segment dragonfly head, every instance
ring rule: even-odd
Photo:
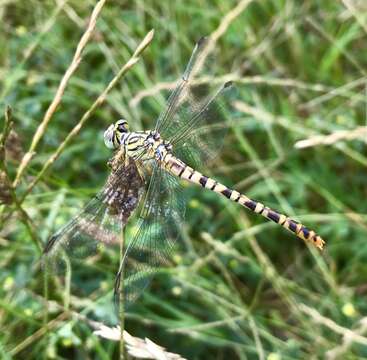
[[[128,124],[126,120],[124,119],[119,119],[115,124],[111,124],[104,133],[104,139],[105,145],[109,148],[114,149],[118,148],[121,144],[122,137],[128,132]]]

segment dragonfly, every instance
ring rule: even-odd
[[[215,157],[219,151],[225,137],[227,112],[226,105],[230,99],[233,82],[225,82],[210,88],[211,84],[200,82],[198,76],[203,68],[208,55],[210,38],[201,38],[195,47],[185,70],[168,99],[165,109],[159,116],[153,130],[143,131],[129,131],[128,121],[122,118],[108,127],[104,134],[104,142],[107,147],[115,150],[115,155],[110,163],[111,173],[102,189],[80,213],[49,239],[44,249],[44,257],[53,263],[57,262],[65,256],[80,258],[96,251],[103,245],[119,243],[121,236],[121,232],[134,212],[138,212],[138,221],[135,232],[127,243],[117,275],[114,288],[117,295],[123,290],[126,307],[134,302],[147,285],[160,266],[169,263],[176,246],[182,239],[182,225],[185,214],[186,202],[182,189],[181,180],[187,181],[219,194],[255,213],[282,226],[304,241],[322,250],[325,242],[319,235],[302,224],[229,187],[198,171],[197,168]]]

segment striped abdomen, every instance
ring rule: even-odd
[[[260,214],[266,218],[280,225],[290,231],[303,240],[313,244],[320,249],[322,249],[325,243],[323,239],[313,231],[296,221],[265,206],[261,203],[251,199],[235,190],[230,189],[222,184],[204,175],[188,166],[183,162],[170,154],[167,154],[164,165],[166,169],[176,176],[194,183],[200,185],[205,188],[216,192],[235,202],[236,202],[256,213]]]

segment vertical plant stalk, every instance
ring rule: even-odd
[[[33,224],[28,214],[21,205],[21,201],[18,198],[15,191],[15,187],[11,185],[11,180],[10,176],[5,160],[5,144],[13,125],[13,122],[11,118],[12,113],[11,109],[8,105],[5,111],[5,120],[4,124],[3,131],[0,137],[0,169],[4,172],[5,176],[5,180],[8,185],[9,190],[12,201],[15,207],[19,214],[20,218],[22,222],[25,226],[32,240],[35,244],[37,248],[41,253],[42,250],[42,245],[40,240],[36,234]]]
[[[65,286],[63,294],[64,308],[67,312],[70,308],[71,285],[72,269],[71,265],[70,260],[67,256],[64,256],[65,268],[66,272],[65,273]]]
[[[48,324],[49,304],[49,289],[48,285],[49,273],[48,265],[44,267],[43,276],[43,295],[45,306],[43,310],[44,311],[43,322],[43,327],[46,328],[47,328]]]
[[[13,184],[14,188],[18,184],[22,175],[35,153],[35,150],[39,142],[43,136],[50,121],[61,101],[67,85],[71,77],[78,67],[82,59],[82,54],[94,31],[98,17],[106,1],[107,0],[100,0],[96,5],[93,11],[87,28],[80,40],[78,44],[73,58],[60,83],[53,100],[49,106],[44,116],[33,137],[29,150],[24,156],[18,168],[17,174]]]
[[[119,311],[120,333],[119,347],[120,353],[120,360],[124,360],[125,358],[125,353],[124,332],[125,318],[124,313],[125,309],[124,305],[124,269],[122,266],[121,270],[119,289]],[[120,255],[120,265],[121,265],[124,258],[125,247],[124,246],[125,239],[124,232],[124,226],[121,231]]]

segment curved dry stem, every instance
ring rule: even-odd
[[[140,43],[132,56],[111,81],[104,90],[95,101],[91,107],[86,111],[76,126],[75,126],[56,150],[48,159],[41,170],[35,178],[28,187],[20,201],[23,201],[27,195],[31,192],[33,188],[40,180],[45,173],[52,165],[58,158],[65,148],[69,143],[79,132],[83,126],[86,122],[92,115],[99,106],[104,103],[108,94],[115,86],[120,80],[139,60],[141,54],[144,50],[151,42],[153,38],[154,34],[154,30],[151,30],[145,37],[141,43]]]
[[[319,145],[331,145],[341,141],[360,139],[362,141],[367,142],[367,126],[361,126],[351,130],[339,130],[332,133],[328,135],[316,135],[304,140],[297,141],[294,146],[299,149],[304,148],[311,147]]]
[[[18,168],[16,177],[12,185],[16,187],[20,180],[23,173],[33,157],[35,153],[35,150],[39,142],[45,133],[48,125],[61,102],[63,94],[70,79],[78,67],[82,59],[82,54],[94,31],[98,17],[106,1],[107,0],[100,0],[96,5],[93,11],[88,25],[78,44],[73,58],[60,83],[55,95],[44,116],[33,137],[29,150],[24,156]]]

